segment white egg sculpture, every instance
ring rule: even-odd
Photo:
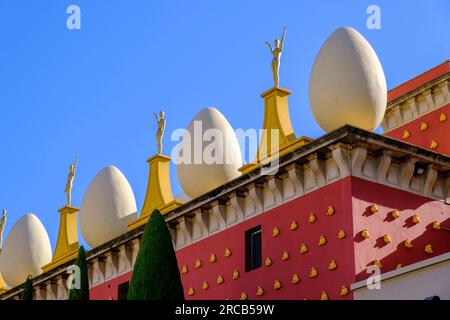
[[[137,218],[137,211],[135,198],[131,186],[122,172],[117,168],[113,166],[108,166],[101,170],[91,182],[84,196],[80,210],[80,229],[84,239],[93,248],[111,240],[126,232],[128,223]]]
[[[309,82],[309,97],[311,110],[320,127],[328,132],[347,124],[368,130],[374,130],[380,125],[386,109],[387,101],[387,88],[385,76],[380,62],[374,50],[364,37],[354,29],[350,27],[338,28],[326,41],[321,48],[314,63]]]
[[[33,213],[28,213],[20,218],[12,227],[6,237],[4,243],[3,248],[0,254],[0,271],[5,282],[11,287],[17,286],[25,282],[26,278],[30,275],[34,277],[42,273],[41,267],[49,263],[52,258],[52,251],[49,237],[41,221]]]
[[[239,176],[240,172],[238,170],[242,165],[242,158],[238,140],[234,131],[230,124],[221,112],[215,108],[209,107],[201,110],[192,120],[188,126],[179,145],[178,153],[176,157],[177,173],[180,184],[185,194],[192,199],[204,194],[225,183]]]

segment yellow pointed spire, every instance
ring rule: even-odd
[[[279,130],[279,147],[288,145],[295,141],[295,134],[292,127],[288,107],[288,97],[291,93],[291,91],[276,87],[265,92],[261,95],[264,99],[264,106],[265,112],[263,129],[267,130],[267,134],[262,136],[258,152],[258,160],[271,155],[271,150],[276,148],[276,146],[271,146],[270,142],[272,137],[271,136],[272,130]]]
[[[183,203],[174,199],[171,188],[169,169],[171,158],[162,154],[158,154],[147,160],[150,166],[150,170],[147,189],[143,207],[139,218],[131,222],[128,226],[129,230],[134,229],[146,223],[154,209],[158,209],[163,214],[181,205]]]
[[[156,135],[158,147],[158,153],[147,160],[149,164],[149,176],[146,194],[140,217],[128,224],[128,229],[131,230],[136,228],[146,223],[154,209],[158,209],[163,214],[181,205],[183,203],[174,199],[171,188],[169,168],[171,158],[162,154],[162,140],[166,122],[164,112],[161,111],[159,117],[154,113],[158,126]]]
[[[43,266],[42,269],[45,272],[49,271],[60,265],[77,257],[79,246],[78,240],[77,219],[77,213],[79,210],[79,208],[67,205],[57,211],[60,213],[60,223],[58,237],[53,256],[52,261],[48,264]]]
[[[77,213],[80,209],[71,205],[71,196],[74,179],[78,161],[78,157],[76,157],[74,164],[71,164],[69,168],[69,172],[66,185],[65,192],[67,196],[67,204],[58,210],[60,217],[60,222],[57,242],[55,248],[51,262],[41,267],[44,273],[45,272],[49,271],[77,257],[79,246],[78,240],[77,217]]]
[[[2,277],[1,272],[0,275],[0,295],[7,291],[8,289],[7,290],[7,285],[3,278]]]
[[[303,145],[312,139],[305,137],[296,138],[291,122],[290,117],[288,103],[288,96],[292,93],[289,90],[278,87],[274,87],[260,95],[264,100],[264,118],[259,147],[254,162],[246,165],[238,169],[243,173],[249,172],[263,164],[270,162],[273,159],[281,156]]]

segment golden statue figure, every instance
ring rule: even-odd
[[[156,136],[158,147],[158,154],[162,154],[162,141],[164,133],[166,122],[163,111],[160,111],[160,114],[159,119],[156,113],[153,113],[155,116],[158,126],[157,133],[156,131]]]
[[[6,225],[6,219],[7,221],[6,214],[7,213],[5,209],[3,209],[2,214],[2,218],[0,220],[0,251],[1,253],[3,243],[2,241],[3,237],[3,233]]]
[[[272,67],[273,78],[274,80],[274,85],[275,87],[279,87],[279,75],[280,61],[282,50],[283,50],[284,40],[286,32],[286,27],[285,27],[282,34],[281,41],[279,39],[275,39],[274,42],[274,48],[272,48],[271,44],[267,41],[265,42],[269,48],[273,56],[271,68]]]
[[[78,161],[78,157],[77,157],[74,164],[70,165],[69,170],[69,172],[66,184],[65,191],[67,198],[67,206],[71,206],[71,195],[75,173],[76,168]]]

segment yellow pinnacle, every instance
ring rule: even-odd
[[[162,154],[158,154],[147,160],[150,166],[150,170],[147,189],[143,207],[139,218],[129,223],[128,228],[130,230],[134,229],[146,223],[154,209],[158,209],[163,214],[181,205],[181,202],[174,199],[171,188],[169,170],[169,166],[171,158]]]
[[[5,281],[3,279],[1,273],[0,274],[0,295],[7,291],[8,289],[7,290],[7,285]]]
[[[246,173],[258,167],[262,164],[268,163],[273,159],[281,156],[303,145],[312,139],[305,137],[296,138],[291,122],[288,106],[288,97],[291,91],[279,87],[275,87],[261,94],[264,100],[264,119],[259,148],[255,157],[255,161],[244,166],[239,169],[242,173]]]
[[[79,246],[78,240],[77,219],[77,213],[80,208],[69,206],[68,205],[58,210],[60,214],[60,223],[58,237],[53,256],[52,261],[48,264],[43,266],[42,269],[45,272],[49,271],[60,265],[77,257]]]

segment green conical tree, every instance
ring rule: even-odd
[[[25,284],[24,289],[21,296],[21,300],[33,300],[33,280],[31,275],[29,275],[26,280]]]
[[[184,292],[178,267],[177,261],[170,234],[164,219],[158,210],[154,210],[151,215],[144,231],[138,256],[135,263],[127,298],[129,300],[184,300]]]
[[[89,293],[89,284],[87,267],[85,250],[82,245],[79,250],[75,265],[79,267],[80,271],[80,277],[79,288],[74,288],[69,290],[69,300],[90,300]],[[76,282],[76,279],[73,279],[74,283]]]

